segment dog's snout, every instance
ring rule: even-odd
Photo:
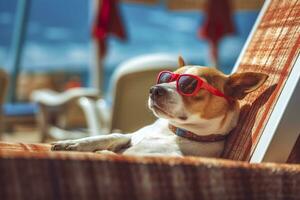
[[[168,91],[164,88],[160,86],[154,86],[150,88],[150,93],[152,97],[159,97],[164,96],[167,92]]]

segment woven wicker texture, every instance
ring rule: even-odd
[[[242,162],[190,157],[181,158],[159,157],[133,157],[117,155],[103,155],[91,153],[69,152],[46,152],[50,145],[0,144],[0,182],[1,186],[0,193],[0,199],[128,199],[147,199],[151,200],[158,199],[241,199],[296,199],[300,197],[300,165],[274,164],[267,163],[263,164],[250,164]]]
[[[238,72],[253,71],[266,73],[270,76],[265,85],[255,92],[250,94],[241,102],[242,108],[238,127],[232,133],[226,145],[223,157],[236,160],[249,160],[265,126],[284,85],[289,75],[300,50],[300,0],[273,0],[268,7],[243,56],[238,68]]]

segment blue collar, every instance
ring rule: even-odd
[[[199,142],[217,142],[222,141],[226,139],[227,135],[217,134],[213,134],[202,136],[196,134],[191,132],[184,129],[179,128],[174,126],[170,124],[169,125],[169,129],[178,136],[181,137],[191,140]]]

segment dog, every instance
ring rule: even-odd
[[[150,88],[148,106],[158,120],[151,125],[142,128],[135,132],[127,134],[115,133],[84,138],[80,139],[63,141],[56,142],[52,144],[52,150],[56,151],[60,150],[75,151],[110,153],[118,153],[128,155],[137,155],[148,156],[146,155],[190,156],[219,157],[223,151],[225,141],[226,137],[237,124],[239,116],[240,109],[238,101],[244,98],[247,94],[252,92],[259,88],[268,78],[267,74],[253,72],[235,73],[231,75],[226,75],[214,68],[186,65],[183,59],[179,56],[179,68],[174,72],[162,71],[158,77],[157,84]]]

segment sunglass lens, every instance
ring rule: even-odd
[[[190,76],[181,76],[178,81],[178,89],[184,94],[192,94],[195,90],[197,88],[198,80]]]
[[[162,72],[164,73],[161,73],[158,80],[158,84],[162,83],[166,83],[170,82],[172,78],[172,74],[167,72]]]

